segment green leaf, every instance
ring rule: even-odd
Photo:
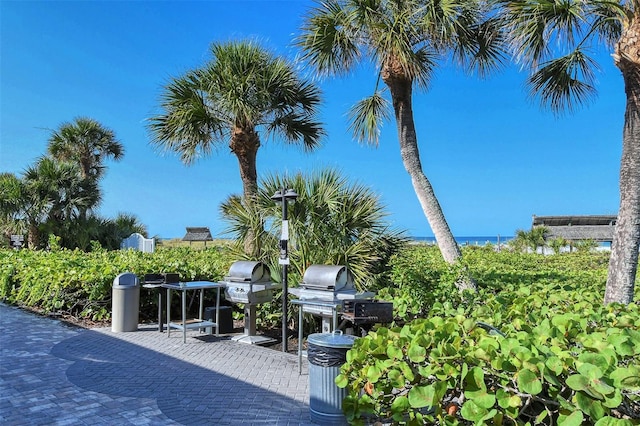
[[[402,359],[403,357],[402,349],[392,344],[391,344],[387,346],[387,352],[386,350],[387,356],[391,359]]]
[[[411,361],[415,363],[422,363],[426,358],[426,349],[423,347],[417,344],[412,343],[409,347],[408,352],[408,356]]]
[[[396,397],[391,405],[391,409],[394,413],[398,413],[404,416],[404,414],[408,411],[410,407],[410,403],[408,398],[407,397],[403,395],[403,396]],[[397,420],[401,420],[401,417],[400,419]]]
[[[411,407],[416,408],[431,407],[436,405],[437,401],[435,401],[436,393],[436,387],[432,384],[424,386],[415,386],[409,391],[408,398],[409,403]]]
[[[556,375],[561,375],[564,370],[564,364],[560,358],[556,356],[550,356],[545,362],[545,366]]]
[[[401,372],[395,369],[393,369],[389,371],[387,375],[390,382],[393,387],[398,388],[402,388],[405,384],[405,379]]]
[[[623,368],[618,368],[611,373],[610,377],[616,387],[633,391],[637,391],[640,390],[640,368],[633,366]]]
[[[382,374],[381,370],[377,367],[377,366],[373,365],[368,367],[367,372],[367,378],[371,383],[375,383],[378,381]]]
[[[597,420],[603,417],[605,413],[605,411],[600,401],[594,400],[587,395],[583,392],[577,392],[575,396],[575,400],[578,408],[591,417],[592,419]]]
[[[576,411],[568,416],[561,414],[558,419],[558,426],[581,426],[583,422],[584,417],[582,411]]]
[[[341,374],[339,374],[335,379],[335,384],[340,388],[345,388],[348,384],[348,379],[345,375]]]
[[[539,424],[543,422],[544,419],[548,416],[548,412],[545,410],[544,410],[536,417],[535,422],[535,424]]]
[[[409,365],[404,361],[401,361],[398,366],[402,372],[402,373],[408,381],[413,382],[415,378],[413,371]]]
[[[572,389],[578,391],[583,390],[587,388],[589,384],[589,380],[585,377],[579,374],[575,374],[570,376],[566,380],[566,384]]]
[[[516,395],[513,395],[504,390],[504,389],[499,388],[496,393],[496,398],[498,405],[502,408],[513,408],[518,407],[523,403],[520,397]]]
[[[536,395],[542,392],[542,384],[538,376],[533,372],[527,369],[524,369],[519,371],[517,378],[518,387],[521,391],[532,395]]]
[[[580,374],[590,379],[600,379],[603,375],[603,371],[598,366],[588,363],[584,363],[579,365],[577,369]]]
[[[613,394],[615,390],[615,388],[606,383],[604,380],[600,379],[594,379],[596,380],[592,380],[590,384],[592,389],[601,394],[605,396]]]
[[[467,398],[474,401],[478,406],[489,409],[489,408],[493,407],[496,401],[496,395],[488,393],[486,389],[481,389],[474,391],[465,391],[464,394]]]
[[[473,391],[478,390],[486,390],[486,386],[484,380],[484,371],[479,367],[472,367],[469,371],[466,377],[465,381],[468,385],[468,388]]]
[[[594,426],[632,426],[633,424],[634,423],[629,420],[623,419],[619,419],[608,416],[605,416],[596,422]]]
[[[460,413],[464,419],[475,422],[481,421],[489,412],[486,408],[481,407],[472,400],[466,400],[461,409]]]
[[[614,395],[605,396],[605,401],[604,399],[603,405],[608,408],[615,408],[619,406],[622,402],[623,399],[620,391],[616,389],[613,394]]]

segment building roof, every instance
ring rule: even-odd
[[[538,226],[542,225],[547,226],[563,226],[586,225],[592,225],[596,226],[601,225],[615,225],[617,219],[617,215],[583,215],[561,216],[537,216],[533,215],[533,226]]]
[[[613,240],[614,230],[617,218],[617,215],[595,215],[573,216],[534,216],[532,226],[544,226],[548,228],[549,232],[546,237],[550,239],[559,237],[573,241],[590,239],[599,242],[610,242]]]
[[[186,229],[187,233],[182,240],[185,241],[213,241],[212,236],[208,227],[187,227]]]

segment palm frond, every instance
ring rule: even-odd
[[[590,15],[595,18],[591,26],[596,30],[596,34],[606,47],[613,50],[616,44],[620,38],[623,30],[623,26],[627,19],[627,10],[621,2],[608,0],[595,0],[590,3]]]
[[[481,78],[486,77],[500,68],[505,64],[507,59],[508,45],[506,37],[501,25],[500,21],[494,18],[490,18],[483,22],[470,22],[466,25],[460,26],[457,35],[457,41],[452,48],[453,56],[468,72],[476,72]]]
[[[571,111],[577,106],[587,103],[595,96],[596,91],[594,87],[595,78],[593,70],[597,68],[597,63],[580,49],[569,54],[552,60],[546,63],[528,79],[528,85],[531,96],[539,96],[543,106],[549,106],[553,112],[558,113],[564,110]]]
[[[338,0],[329,0],[310,10],[304,19],[304,23],[301,29],[301,35],[296,38],[295,44],[303,50],[301,59],[312,65],[322,75],[343,75],[349,72],[360,59],[361,55],[357,24],[354,20],[358,17]]]
[[[163,113],[150,118],[148,126],[152,137],[152,143],[166,151],[174,151],[179,153],[184,164],[191,164],[198,158],[210,153],[213,145],[221,143],[228,131],[229,125],[227,117],[221,116],[215,108],[210,108],[211,99],[207,98],[203,88],[200,74],[193,72],[183,77],[175,78],[166,86],[161,98],[161,105]]]
[[[276,133],[284,138],[284,142],[290,144],[302,142],[303,149],[307,152],[311,151],[321,145],[321,138],[325,135],[325,131],[318,122],[314,120],[307,114],[302,114],[295,112],[291,112],[271,120],[267,128],[267,135],[270,136]]]
[[[391,117],[389,102],[384,97],[380,91],[376,91],[373,95],[358,102],[352,107],[348,114],[350,124],[348,129],[352,132],[353,136],[358,142],[371,144],[377,147],[379,140],[380,130],[383,122],[387,120]]]

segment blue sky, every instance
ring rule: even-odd
[[[225,147],[187,168],[173,153],[160,154],[150,143],[144,120],[158,112],[159,96],[166,81],[208,61],[211,42],[252,38],[281,55],[291,58],[297,53],[291,42],[311,1],[57,1],[0,1],[0,171],[19,174],[45,152],[50,131],[79,116],[91,117],[114,131],[127,152],[120,162],[108,161],[100,214],[110,217],[122,212],[135,214],[148,228],[150,234],[166,238],[184,236],[186,226],[208,226],[216,236],[226,227],[219,216],[219,204],[232,194],[242,193],[237,161]],[[525,75],[514,65],[486,80],[466,75],[449,64],[441,66],[428,92],[414,93],[414,110],[423,167],[436,192],[450,226],[455,236],[510,236],[518,229],[529,229],[533,215],[616,214],[619,202],[618,181],[625,99],[623,81],[608,52],[600,50],[597,100],[573,114],[557,118],[528,98],[524,86]],[[389,214],[389,223],[413,236],[433,236],[400,158],[394,122],[385,124],[378,149],[358,145],[347,132],[346,111],[353,103],[374,91],[375,77],[372,71],[365,69],[347,78],[317,81],[323,92],[322,120],[329,134],[320,149],[310,154],[271,140],[265,142],[258,153],[258,174],[310,172],[327,167],[337,168],[354,183],[365,184],[379,195]]]

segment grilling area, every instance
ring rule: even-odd
[[[182,282],[179,275],[174,273],[159,273],[145,274],[141,287],[157,292],[158,322],[158,331],[177,329],[182,332],[186,343],[186,330],[199,330],[201,334],[230,335],[231,340],[246,344],[270,346],[280,342],[276,338],[257,333],[258,306],[265,303],[277,303],[275,297],[282,284],[273,280],[269,266],[261,262],[242,260],[232,263],[223,279],[216,282]],[[306,330],[320,326],[320,333],[330,333],[339,329],[347,334],[365,334],[373,325],[390,323],[393,319],[393,303],[374,300],[375,292],[359,291],[355,288],[353,275],[345,265],[309,265],[297,287],[289,288],[288,303],[298,307],[298,354],[302,355],[303,332],[306,323],[315,318],[314,325],[307,324]],[[244,313],[243,331],[241,335],[232,325],[231,306],[220,306],[222,293],[228,303],[238,306]],[[171,292],[181,294],[182,319],[171,318]],[[215,290],[215,306],[203,308],[204,293],[210,289]],[[199,318],[187,319],[191,304],[199,294]],[[197,290],[188,303],[189,296],[193,290]],[[224,319],[219,313],[224,310]]]

